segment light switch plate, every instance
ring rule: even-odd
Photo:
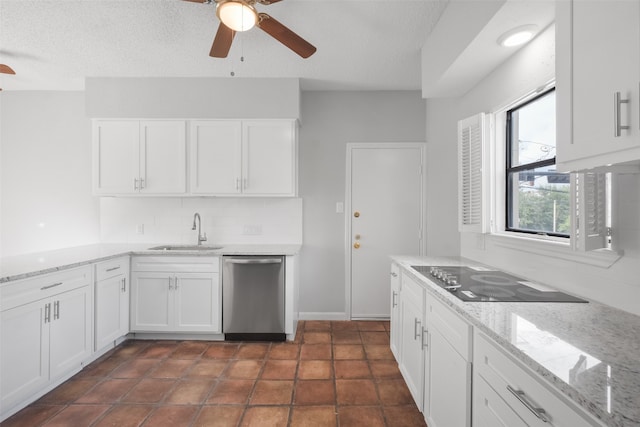
[[[261,235],[262,233],[262,226],[260,225],[245,225],[243,228],[243,234],[246,235]]]

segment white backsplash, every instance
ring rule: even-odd
[[[100,221],[101,241],[107,243],[152,243],[195,244],[197,240],[197,231],[192,230],[194,214],[198,211],[202,220],[202,232],[206,232],[208,239],[206,244],[302,244],[302,198],[111,198],[105,197],[100,199]]]

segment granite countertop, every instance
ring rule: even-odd
[[[640,426],[640,317],[593,301],[587,304],[571,303],[549,303],[463,302],[442,288],[432,283],[416,271],[411,269],[411,265],[459,265],[482,266],[478,263],[459,258],[391,256],[392,260],[402,266],[415,279],[424,284],[428,292],[445,303],[467,320],[475,327],[489,336],[515,357],[550,382],[571,400],[609,426]]]
[[[136,244],[95,244],[27,254],[5,257],[0,257],[0,285],[7,282],[81,266],[125,255],[193,256],[232,255],[294,255],[300,252],[301,245],[272,244],[244,245],[221,245],[221,249],[207,250],[182,250],[178,251],[156,250],[149,249],[162,244],[142,243]]]

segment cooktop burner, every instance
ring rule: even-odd
[[[447,266],[412,266],[413,269],[443,288],[447,290],[463,301],[502,302],[567,302],[586,303],[587,301],[544,286],[529,282],[501,271],[496,271],[483,268]]]

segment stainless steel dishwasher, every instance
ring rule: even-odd
[[[235,341],[239,340],[260,341],[285,341],[285,303],[284,274],[285,260],[284,256],[223,256],[223,332],[226,340]]]

